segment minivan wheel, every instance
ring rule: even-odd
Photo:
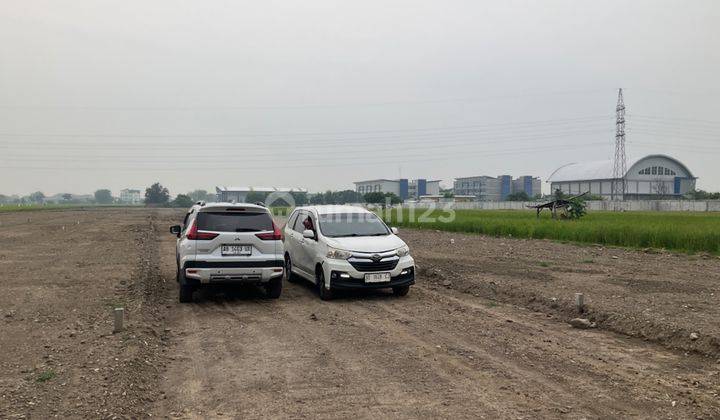
[[[319,297],[324,301],[332,300],[332,291],[325,287],[324,271],[322,270],[318,270],[317,279],[317,285]]]
[[[402,286],[398,287],[393,287],[392,290],[394,295],[400,297],[405,296],[409,293],[410,286]]]
[[[298,282],[299,279],[297,275],[292,272],[292,263],[290,258],[289,255],[285,257],[285,276],[288,282],[294,283]]]
[[[270,280],[265,287],[267,297],[273,299],[277,299],[280,297],[282,290],[282,277],[278,277],[278,278]]]

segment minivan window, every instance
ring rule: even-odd
[[[290,217],[287,222],[286,225],[292,229],[298,216],[299,212],[294,212]]]
[[[202,212],[197,215],[198,230],[222,232],[245,232],[268,231],[273,230],[272,219],[268,213],[212,212]]]
[[[333,214],[320,215],[319,224],[322,234],[327,237],[376,236],[384,236],[389,234],[390,232],[384,223],[374,213],[337,213]]]
[[[307,216],[306,213],[300,212],[299,212],[295,223],[293,227],[293,230],[302,233],[304,229],[303,222]]]

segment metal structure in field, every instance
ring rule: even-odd
[[[612,200],[624,200],[627,187],[625,176],[627,169],[627,160],[625,150],[625,108],[622,88],[620,88],[618,94],[618,100],[616,108],[616,123],[615,150],[613,172]]]
[[[535,205],[529,205],[526,207],[536,209],[536,217],[539,218],[541,213],[543,209],[547,209],[551,212],[553,220],[558,218],[557,211],[562,209],[563,213],[563,217],[567,217],[567,212],[569,207],[573,204],[573,200],[585,196],[589,192],[584,192],[584,193],[574,196],[566,198],[557,199],[543,204]]]

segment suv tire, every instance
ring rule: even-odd
[[[331,289],[326,288],[325,285],[324,271],[321,269],[319,269],[316,277],[317,279],[317,283],[318,293],[321,300],[326,301],[330,300],[333,298]]]
[[[393,287],[392,290],[394,295],[400,297],[405,296],[409,293],[410,286],[402,286],[398,287]]]
[[[266,293],[267,297],[271,299],[277,299],[280,297],[282,290],[282,277],[278,277],[280,278],[272,279],[265,285]]]
[[[180,303],[190,303],[193,301],[193,297],[194,287],[190,285],[186,284],[186,282],[183,270],[179,269],[177,277],[178,279],[179,294],[178,298]]]

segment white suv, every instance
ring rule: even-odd
[[[276,226],[268,209],[259,205],[243,203],[209,203],[199,202],[188,210],[182,225],[171,226],[170,232],[178,236],[176,247],[177,275],[180,302],[191,302],[194,290],[202,285],[221,283],[231,284],[248,283],[263,285],[271,298],[277,298],[281,295],[283,272],[283,246],[280,229]]]
[[[392,288],[394,294],[400,296],[407,295],[410,285],[415,283],[414,261],[405,242],[396,235],[397,229],[389,227],[373,213],[361,207],[347,206],[311,206],[296,208],[289,218],[283,232],[283,238],[285,249],[285,272],[289,281],[294,281],[298,276],[316,283],[321,300],[332,299],[332,290],[347,289],[367,289]]]

